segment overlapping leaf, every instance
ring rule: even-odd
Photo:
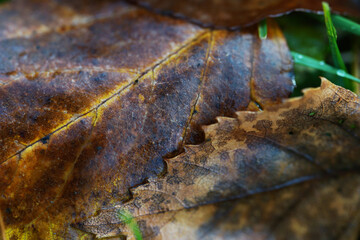
[[[160,16],[119,1],[57,1],[34,0],[30,1],[12,1],[0,8],[0,160],[0,210],[3,214],[7,235],[11,239],[25,238],[30,239],[66,238],[73,239],[84,234],[70,227],[70,223],[89,217],[104,206],[113,206],[128,197],[128,188],[140,184],[147,178],[153,178],[164,171],[163,156],[182,149],[183,143],[198,143],[205,139],[199,125],[212,123],[216,116],[234,116],[236,110],[255,109],[278,102],[289,95],[293,87],[291,58],[281,32],[275,24],[269,24],[268,40],[258,40],[256,28],[245,29],[240,32],[216,31],[201,28],[187,22]]]
[[[235,27],[249,25],[269,16],[279,15],[294,10],[304,10],[321,11],[322,9],[321,0],[258,0],[254,1],[244,0],[189,0],[129,0],[130,2],[134,2],[146,8],[163,14],[185,19],[204,26],[226,27],[233,28]],[[347,13],[357,16],[360,14],[360,4],[358,1],[346,0],[327,0],[334,10],[338,12]]]
[[[128,210],[137,219],[145,239],[171,239],[173,235],[178,239],[351,239],[357,239],[360,224],[360,99],[354,94],[323,79],[321,88],[307,90],[304,97],[290,100],[282,104],[269,108],[262,112],[238,112],[237,118],[218,118],[219,123],[205,127],[206,142],[185,147],[186,152],[176,157],[167,160],[168,175],[133,189],[133,199],[127,203],[111,209],[104,210],[94,217],[77,225],[85,230],[101,236],[111,236],[123,233],[131,235],[115,213],[120,209]]]

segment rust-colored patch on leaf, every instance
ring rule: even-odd
[[[270,106],[262,112],[237,112],[237,118],[218,117],[218,123],[204,127],[207,141],[199,145],[185,146],[185,153],[167,160],[168,173],[163,177],[132,189],[133,199],[126,203],[111,209],[105,209],[97,215],[78,225],[82,229],[94,233],[99,237],[110,236],[129,232],[116,216],[116,211],[123,208],[131,212],[138,221],[146,239],[168,239],[175,235],[182,239],[226,238],[235,239],[336,239],[355,239],[359,231],[360,189],[359,161],[360,145],[360,99],[353,93],[323,79],[320,88],[306,90],[303,97],[289,100],[282,104]]]

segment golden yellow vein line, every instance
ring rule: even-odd
[[[145,70],[140,76],[135,79],[133,79],[130,83],[125,86],[120,88],[120,89],[115,90],[113,94],[107,98],[103,99],[98,105],[94,106],[88,111],[79,115],[79,116],[75,118],[63,125],[57,128],[53,131],[45,135],[51,135],[65,128],[70,124],[82,118],[86,115],[98,108],[110,100],[117,96],[118,96],[125,90],[131,86],[142,77],[150,71],[163,63],[173,56],[175,55],[182,50],[188,47],[194,42],[195,42],[204,35],[205,35],[207,31],[204,31],[199,34],[169,54],[164,58]],[[0,162],[0,165],[15,156],[19,154],[28,148],[39,142],[42,139],[40,138],[29,144],[12,155],[4,160]]]
[[[92,123],[91,129],[90,129],[84,142],[81,146],[79,151],[76,156],[76,157],[71,166],[69,171],[66,172],[64,182],[58,191],[53,201],[50,201],[50,202],[47,207],[46,207],[40,212],[37,213],[37,217],[33,219],[30,223],[26,224],[25,227],[31,226],[36,220],[41,218],[44,214],[47,214],[47,210],[57,201],[58,201],[62,194],[72,175],[75,168],[75,166],[79,159],[82,153],[88,144],[90,140],[94,127],[96,124],[98,118],[97,114],[97,110],[95,110],[95,116],[91,117],[93,118]]]

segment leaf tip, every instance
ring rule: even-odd
[[[321,88],[325,88],[331,85],[333,85],[327,78],[323,77],[320,76],[321,82]]]

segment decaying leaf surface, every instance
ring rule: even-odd
[[[133,189],[133,199],[126,203],[115,208],[104,210],[97,216],[80,223],[78,226],[99,236],[111,236],[123,233],[132,236],[116,215],[117,209],[125,209],[131,212],[138,222],[146,239],[170,239],[173,235],[180,239],[255,239],[357,239],[360,224],[360,164],[359,160],[360,146],[360,99],[354,94],[323,79],[321,88],[307,90],[304,96],[267,109],[262,112],[238,112],[237,118],[218,118],[219,123],[205,127],[206,141],[199,145],[187,146],[185,153],[167,160],[168,172],[166,176]]]
[[[236,110],[252,109],[256,102],[261,106],[271,105],[288,96],[293,89],[292,62],[282,33],[274,23],[269,23],[269,34],[267,40],[258,40],[256,27],[234,32],[205,29],[184,21],[157,15],[142,9],[117,1],[54,1],[34,0],[30,1],[12,1],[0,9],[0,164],[0,205],[9,238],[46,239],[50,237],[73,239],[83,233],[67,226],[90,216],[103,206],[113,206],[128,196],[128,188],[140,184],[146,179],[156,176],[164,170],[163,156],[181,149],[184,143],[197,143],[205,140],[199,126],[210,123],[218,116],[234,116]]]
[[[273,16],[296,10],[303,10],[322,11],[321,0],[251,0],[209,0],[174,0],[170,1],[166,0],[129,0],[130,2],[134,2],[146,8],[163,14],[185,19],[204,26],[227,27],[233,28],[234,27],[249,25],[269,16]],[[328,2],[334,11],[344,13],[348,13],[357,16],[360,14],[360,4],[358,1],[346,0],[328,0]]]

